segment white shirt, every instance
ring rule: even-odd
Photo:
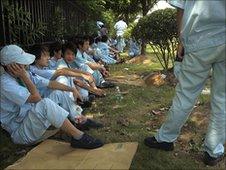
[[[127,27],[127,24],[122,20],[118,21],[114,26],[114,27],[116,30],[116,35],[119,36],[123,36],[124,32]]]

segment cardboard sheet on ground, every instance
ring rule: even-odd
[[[104,170],[113,169],[129,169],[133,158],[136,152],[138,144],[137,142],[129,143],[119,143],[107,144],[100,148],[92,150],[79,149],[75,149],[71,148],[69,143],[62,142],[53,140],[47,140],[42,143],[29,152],[26,156],[7,168],[8,169],[106,169]]]

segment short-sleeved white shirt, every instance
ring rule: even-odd
[[[126,23],[122,20],[118,21],[114,26],[114,27],[116,30],[116,35],[119,36],[123,36],[125,29],[128,27]]]

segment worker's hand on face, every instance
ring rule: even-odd
[[[15,64],[10,64],[6,66],[9,71],[12,75],[16,77],[21,78],[24,76],[28,76],[27,75],[26,71],[23,65],[18,64],[14,63]]]
[[[177,54],[179,58],[183,59],[184,55],[184,47],[182,43],[179,43],[178,45]]]
[[[78,90],[75,88],[74,88],[72,93],[73,93],[74,100],[77,101],[78,100],[83,101],[82,97]]]

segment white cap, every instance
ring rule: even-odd
[[[15,63],[26,65],[29,65],[33,63],[35,59],[35,56],[31,54],[25,52],[23,49],[16,45],[8,45],[4,47],[3,47],[1,51],[0,52],[0,60],[2,65],[6,65],[10,64]]]
[[[95,22],[97,23],[97,27],[100,28],[101,28],[102,25],[103,27],[104,23],[100,21]]]

